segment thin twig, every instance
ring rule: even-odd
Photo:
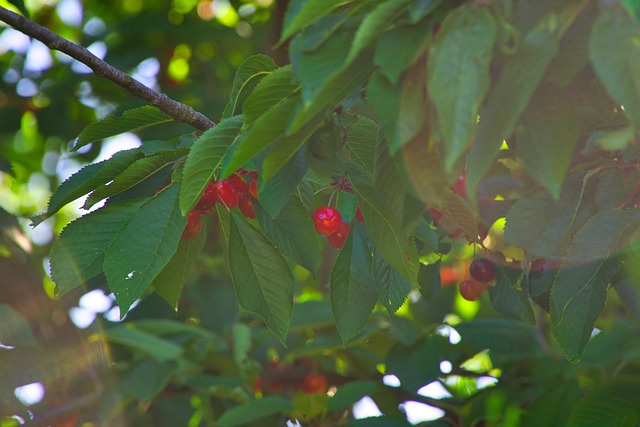
[[[173,100],[164,94],[154,91],[133,78],[129,75],[108,64],[83,47],[61,37],[49,30],[33,22],[22,16],[0,6],[0,20],[10,25],[19,31],[43,43],[51,49],[60,51],[66,54],[89,67],[97,75],[108,79],[122,87],[134,95],[143,99],[177,121],[187,123],[199,130],[203,131],[215,126],[215,123],[199,112],[195,111],[192,107]]]

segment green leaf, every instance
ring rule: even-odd
[[[434,11],[442,2],[442,0],[414,0],[411,4],[410,12],[410,16],[413,22],[417,22]]]
[[[630,235],[640,222],[636,211],[616,208],[601,212],[592,217],[575,235],[553,284],[551,296],[551,324],[553,334],[570,361],[575,362],[579,361],[590,338],[595,323],[604,308],[607,288],[612,277],[617,273],[619,262],[615,255],[620,240],[626,235]]]
[[[378,72],[374,73],[367,86],[367,99],[379,118],[382,129],[388,143],[390,153],[394,154],[404,145],[417,135],[423,129],[427,111],[425,107],[426,90],[425,85],[426,75],[425,77],[426,68],[423,62],[419,61],[410,68],[400,82],[394,86]]]
[[[439,258],[435,263],[426,265],[420,263],[418,275],[418,282],[421,294],[425,299],[429,300],[438,293],[439,293],[442,287],[441,282],[440,270],[441,266],[441,261]]]
[[[291,115],[300,101],[299,84],[293,81],[293,73],[291,65],[277,69],[260,81],[253,92],[248,98],[243,107],[244,118],[243,131],[228,151],[223,161],[221,176],[228,176],[249,161],[275,141],[285,132]]]
[[[623,205],[625,197],[624,179],[623,172],[620,168],[613,167],[604,171],[598,178],[598,183],[596,189],[595,202],[598,211],[602,211]]]
[[[228,249],[229,240],[230,236],[230,212],[224,207],[218,203],[215,205],[219,228],[220,232],[225,244],[223,245],[223,249]],[[228,263],[228,254],[226,250],[225,251],[225,256]]]
[[[518,50],[506,63],[496,83],[488,95],[486,102],[480,113],[480,119],[475,142],[471,148],[467,164],[467,192],[471,195],[475,195],[475,190],[481,179],[492,165],[498,156],[502,142],[509,137],[516,125],[518,119],[525,109],[538,84],[542,78],[549,63],[554,56],[558,48],[558,40],[552,30],[553,26],[551,20],[554,16],[542,22],[524,37]]]
[[[267,181],[274,177],[282,168],[286,166],[288,161],[297,154],[302,146],[320,132],[323,130],[318,128],[322,125],[322,121],[315,121],[308,124],[295,134],[289,136],[285,136],[275,143],[273,147],[269,150],[262,163],[262,178]]]
[[[256,229],[242,220],[237,215],[231,214],[231,228],[229,244],[229,258],[231,274],[240,306],[245,310],[257,313],[264,319],[267,325],[278,337],[284,345],[290,323],[292,314],[294,284],[292,275],[286,262],[282,256],[264,236]]]
[[[278,43],[281,43],[313,22],[325,16],[338,7],[349,4],[353,0],[308,0],[303,2],[297,1],[291,2],[286,14],[283,32]]]
[[[489,88],[491,78],[490,73],[493,46],[497,35],[497,25],[492,15],[484,5],[470,5],[455,9],[443,22],[429,53],[429,76],[428,81],[429,93],[435,105],[445,148],[444,164],[447,171],[451,172],[458,161],[472,142],[475,131],[479,108]]]
[[[388,79],[392,85],[396,85],[400,77],[411,64],[415,62],[418,57],[422,55],[427,46],[427,42],[432,30],[431,26],[424,23],[407,26],[398,26],[390,29],[381,35],[376,42],[374,58],[374,62],[380,73]],[[397,46],[402,46],[402,49],[397,49]]]
[[[461,229],[464,235],[471,241],[479,241],[480,229],[477,216],[467,201],[462,197],[447,188],[443,195],[442,205],[439,207],[445,218],[449,223],[452,230],[457,228]]]
[[[450,183],[446,173],[444,172],[440,154],[435,142],[432,138],[430,124],[425,120],[424,127],[417,136],[404,144],[401,149],[401,157],[404,168],[399,170],[404,183],[407,188],[413,188],[416,196],[424,203],[428,205],[440,205],[445,195],[445,189],[449,187]]]
[[[586,8],[577,16],[562,38],[558,53],[550,65],[548,73],[544,79],[564,88],[589,62],[589,44],[585,42],[590,36],[591,30],[596,19],[599,14],[598,5],[594,4],[588,4]]]
[[[234,140],[242,127],[242,116],[235,116],[222,121],[216,126],[206,131],[194,142],[184,166],[180,194],[180,206],[182,214],[186,215],[197,203],[206,187],[213,177],[222,160],[226,150]]]
[[[517,320],[523,321],[531,324],[535,323],[535,317],[526,291],[522,289],[521,284],[524,274],[519,270],[498,266],[498,276],[495,285],[488,287],[492,305],[497,311]]]
[[[524,163],[528,173],[557,199],[560,195],[560,191],[578,141],[580,132],[580,126],[579,117],[574,103],[561,88],[549,85],[541,87],[534,96],[523,117],[520,130],[517,137],[517,153]]]
[[[500,355],[520,357],[530,357],[538,352],[535,336],[534,326],[506,319],[483,319],[462,323],[455,326],[456,331],[461,335],[461,344],[473,346],[474,351],[480,351],[488,349],[495,355]]]
[[[311,329],[327,327],[335,328],[335,320],[331,308],[331,304],[327,298],[322,300],[309,300],[302,302],[296,302],[294,309],[290,330],[292,332],[301,332]]]
[[[374,250],[373,257],[372,271],[378,299],[386,308],[391,313],[395,313],[405,301],[412,288],[411,283],[394,269],[389,264],[379,253],[378,250]]]
[[[410,2],[407,0],[386,0],[379,4],[370,12],[365,17],[359,26],[351,43],[351,47],[346,62],[352,61],[369,45],[406,11]]]
[[[378,157],[376,165],[377,173],[375,177],[375,187],[376,191],[380,197],[388,202],[388,210],[394,213],[401,231],[402,235],[411,235],[415,230],[425,209],[424,204],[407,191],[406,187],[400,184],[402,179],[400,174],[401,169],[396,166],[401,166],[397,158],[395,159],[388,157],[388,152],[385,145],[383,143],[380,148],[386,148],[382,155]],[[381,166],[380,170],[377,166]]]
[[[375,190],[382,199],[385,200],[389,211],[393,214],[397,224],[403,227],[402,221],[404,214],[404,205],[407,194],[403,186],[399,185],[400,178],[394,158],[390,155],[388,146],[385,139],[380,136],[376,148],[373,179]]]
[[[378,250],[391,266],[395,269],[413,285],[417,283],[418,259],[415,247],[409,239],[401,234],[392,215],[388,212],[386,204],[372,188],[366,177],[361,174],[351,173],[351,182],[372,240]]]
[[[192,336],[203,337],[211,340],[213,337],[212,333],[196,323],[186,323],[181,320],[177,320],[153,318],[145,318],[147,319],[136,320],[135,323],[136,328],[155,335],[160,336],[174,337],[177,336]]]
[[[145,106],[128,110],[119,117],[112,115],[89,125],[81,132],[72,150],[75,151],[88,144],[97,141],[126,132],[131,132],[151,126],[174,121],[173,118],[160,112],[156,107],[150,106]]]
[[[298,184],[307,171],[307,166],[304,151],[300,151],[295,154],[295,157],[291,159],[271,178],[266,183],[261,175],[258,184],[258,193],[261,204],[273,218],[277,217],[281,210],[288,202],[295,191]]]
[[[411,427],[412,425],[407,420],[403,418],[399,418],[391,416],[374,416],[366,418],[349,421],[348,427]]]
[[[524,419],[523,427],[556,426],[566,426],[569,415],[580,395],[580,388],[576,379],[572,378],[566,378],[559,384],[555,384],[536,400],[527,409],[527,413]]]
[[[37,216],[32,218],[34,227],[57,212],[66,204],[88,193],[100,185],[108,183],[121,173],[135,161],[143,156],[139,149],[132,149],[118,152],[114,154],[111,158],[98,163],[87,165],[66,179],[56,190],[49,201],[46,213]]]
[[[75,288],[82,285],[88,280],[103,271],[102,266],[105,252],[110,245],[121,228],[137,213],[145,200],[136,199],[117,203],[110,203],[98,210],[75,220],[68,224],[59,235],[50,252],[51,274],[56,286],[56,294],[63,295]]]
[[[401,84],[401,90],[399,102],[400,107],[398,121],[398,140],[396,146],[389,141],[389,150],[392,155],[396,155],[399,149],[413,139],[417,137],[424,128],[427,121],[427,116],[430,114],[427,106],[426,71],[425,57],[411,66],[406,72]]]
[[[316,48],[312,48],[308,45],[316,42],[319,34],[323,36],[329,31],[326,26],[315,25],[307,28],[293,39],[289,48],[291,60],[296,80],[302,84],[302,98],[304,102],[310,102],[329,76],[344,65],[349,52],[350,42],[353,38],[353,32],[348,28],[340,28],[334,32]]]
[[[356,161],[367,173],[373,175],[374,171],[374,167],[378,126],[374,121],[364,116],[356,116],[356,119],[349,126],[346,130],[346,145],[350,152],[352,160]]]
[[[161,338],[137,328],[131,324],[123,324],[106,329],[104,333],[107,339],[113,343],[123,345],[142,352],[147,356],[149,356],[160,362],[164,362],[179,357],[182,353],[182,347],[170,341]]]
[[[217,421],[216,425],[220,427],[233,427],[244,426],[248,424],[272,415],[289,412],[294,409],[293,404],[286,398],[269,396],[258,400],[253,400],[247,403],[235,406],[225,412]]]
[[[634,126],[625,126],[620,128],[606,131],[598,131],[591,135],[585,144],[587,148],[591,148],[591,146],[595,145],[601,149],[609,151],[618,151],[623,150],[628,147],[632,140],[634,140],[635,135]]]
[[[585,175],[582,179],[582,191],[572,186],[567,187],[563,195],[557,203],[547,192],[535,192],[529,197],[518,200],[507,213],[505,231],[505,241],[525,249],[530,255],[540,257],[558,257],[564,252],[560,249],[569,234],[577,225],[591,216],[593,209],[593,205],[581,202],[589,177]]]
[[[128,395],[141,402],[149,401],[159,394],[169,383],[174,373],[178,370],[178,366],[174,363],[168,363],[162,364],[155,360],[151,359],[147,359],[135,364],[121,379],[121,386],[125,395]]]
[[[349,94],[359,89],[363,84],[371,72],[372,68],[371,58],[366,51],[361,56],[335,72],[327,78],[312,101],[306,102],[303,106],[292,118],[285,135],[293,135],[310,123],[319,122],[345,98]]]
[[[400,141],[399,129],[400,104],[401,100],[402,82],[400,82],[396,85],[393,85],[377,71],[372,74],[366,89],[367,100],[371,107],[375,112],[378,118],[380,126],[383,131],[386,141],[390,147],[397,147],[401,146]]]
[[[118,175],[108,184],[103,185],[95,189],[93,193],[88,197],[83,206],[84,209],[88,209],[103,199],[119,194],[129,189],[153,175],[171,163],[175,162],[175,157],[171,154],[159,155],[147,157],[137,160],[128,166],[123,172]]]
[[[620,7],[606,7],[596,21],[592,28],[589,44],[590,57],[596,73],[614,99],[620,104],[624,106],[624,110],[636,129],[640,129],[640,46],[637,41],[640,37],[640,25],[636,19]]]
[[[564,263],[570,264],[591,261],[602,260],[617,252],[618,245],[625,236],[629,236],[640,224],[640,216],[635,209],[624,209],[615,208],[600,212],[589,219],[575,235],[568,251],[563,260]]]
[[[182,291],[191,271],[195,265],[201,252],[206,240],[206,232],[201,232],[195,239],[185,240],[180,240],[176,251],[171,259],[153,281],[152,284],[158,294],[168,302],[173,308],[177,310],[178,304]]]
[[[299,102],[299,94],[283,99],[257,119],[246,131],[241,134],[227,152],[223,162],[221,176],[228,176],[236,170],[252,159],[271,144],[285,132],[289,117],[293,112]]]
[[[235,322],[232,327],[233,351],[233,359],[237,366],[242,368],[246,365],[252,345],[252,328],[248,325],[243,323]]]
[[[24,16],[28,18],[29,16],[28,10],[26,8],[23,0],[8,0],[8,2],[16,7]]]
[[[31,345],[35,345],[36,341],[34,337],[29,324],[19,311],[7,304],[0,303],[0,344],[7,346],[17,346],[22,344]]]
[[[244,126],[247,127],[282,102],[291,96],[291,94],[298,90],[299,84],[295,82],[292,67],[289,65],[277,69],[261,80],[247,99],[243,106]]]
[[[409,347],[399,344],[390,350],[387,356],[386,364],[387,368],[387,373],[395,375],[400,379],[402,388],[411,392],[415,392],[423,386],[437,379],[441,375],[440,364],[442,360],[447,360],[453,356],[451,346],[446,337],[434,334]]]
[[[373,394],[378,387],[376,383],[372,381],[353,381],[340,386],[333,396],[327,401],[327,409],[330,411],[336,411],[349,408],[358,401],[364,397]]]
[[[309,213],[304,207],[298,198],[294,196],[280,212],[278,216],[272,219],[269,213],[255,200],[254,205],[257,218],[261,228],[265,235],[281,253],[313,273],[316,271],[320,257],[321,245],[316,233]]]
[[[234,78],[229,102],[226,106],[221,118],[224,120],[233,116],[241,113],[240,109],[247,98],[261,80],[272,72],[278,68],[273,59],[266,55],[258,54],[249,57],[239,66]]]
[[[133,303],[144,294],[148,287],[171,259],[177,249],[182,232],[186,224],[186,220],[180,213],[178,205],[179,185],[172,185],[153,197],[138,210],[124,227],[116,235],[112,244],[105,254],[103,267],[110,288],[114,293],[121,310],[121,315],[124,316]]]
[[[416,238],[423,242],[431,252],[436,253],[440,253],[438,246],[439,242],[439,238],[437,233],[423,217],[418,223],[414,231]]]
[[[636,376],[620,376],[615,379],[604,384],[597,385],[577,401],[567,423],[567,427],[598,427],[602,426],[613,427],[624,427],[637,425],[640,421],[640,379]]]
[[[170,140],[152,140],[142,141],[142,146],[138,149],[147,157],[149,157],[158,154],[166,154],[170,152],[180,156],[188,153],[188,148],[195,139],[192,135],[184,135],[180,137]],[[189,138],[194,138],[187,143],[183,142]]]
[[[374,278],[372,274],[372,255],[369,249],[365,226],[356,221],[352,226],[349,235],[342,248],[331,272],[330,283],[330,294],[333,312],[339,333],[343,343],[347,342],[359,333],[367,322],[377,300]]]

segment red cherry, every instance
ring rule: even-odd
[[[339,211],[333,207],[323,206],[318,208],[313,212],[312,217],[316,231],[319,235],[328,236],[336,232],[342,223],[342,217]]]
[[[285,387],[285,385],[281,382],[277,380],[271,380],[267,382],[266,387],[268,391],[273,392],[279,392],[284,391]]]
[[[216,202],[223,204],[228,209],[233,209],[237,206],[238,202],[238,193],[233,185],[227,180],[218,180],[214,182],[217,192]]]
[[[466,171],[463,171],[458,177],[455,182],[451,185],[451,189],[457,194],[463,197],[467,197],[466,184]]]
[[[260,377],[257,377],[253,385],[253,388],[254,394],[257,394],[262,392],[264,381],[261,375]]]
[[[331,246],[337,249],[341,249],[348,236],[350,230],[351,224],[343,222],[340,225],[337,231],[326,238]]]
[[[201,230],[202,224],[201,218],[201,214],[199,210],[194,209],[187,214],[187,223],[184,229],[182,234],[181,239],[185,240],[189,240],[194,239],[198,235]]]
[[[449,237],[450,237],[453,239],[458,239],[463,233],[462,229],[458,228],[459,229],[455,229],[447,233]]]
[[[255,219],[256,215],[251,196],[247,193],[241,193],[239,196],[238,207],[240,211],[246,218],[251,219]]]
[[[356,220],[360,222],[364,222],[364,218],[361,211],[359,206],[358,205],[356,211],[355,216]]]
[[[59,416],[56,418],[55,422],[50,425],[57,427],[74,427],[78,425],[78,420],[79,416],[77,412],[73,411],[73,412],[68,411],[64,409],[65,402],[63,398],[59,397],[55,397],[51,404],[52,413],[54,411],[61,411]]]
[[[203,215],[207,215],[213,212],[217,197],[217,192],[216,187],[213,183],[209,183],[205,189],[201,198],[197,204],[194,209],[199,210]]]
[[[227,178],[227,180],[235,189],[238,193],[245,193],[247,192],[249,187],[247,183],[243,178],[238,175],[234,173]]]
[[[327,379],[325,375],[319,374],[308,374],[303,377],[302,391],[309,394],[314,393],[325,393],[327,386]]]
[[[460,283],[459,291],[462,297],[469,301],[475,301],[479,299],[482,294],[486,289],[487,285],[483,283],[479,282],[475,280],[465,280]]]
[[[471,277],[481,282],[489,282],[495,279],[496,275],[496,269],[495,265],[491,260],[484,258],[478,258],[471,263],[469,270]]]
[[[428,211],[435,225],[436,223],[436,226],[443,217],[444,216],[442,212],[435,208],[429,208]]]
[[[252,175],[250,180],[249,187],[249,192],[254,199],[258,199],[258,182],[257,173],[256,175]]]

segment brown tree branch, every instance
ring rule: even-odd
[[[122,87],[134,95],[143,99],[177,121],[189,124],[195,128],[203,131],[215,126],[215,123],[199,112],[195,111],[192,107],[173,100],[164,94],[154,91],[125,73],[101,60],[85,48],[59,36],[51,31],[21,16],[0,6],[0,20],[10,25],[19,31],[43,43],[51,49],[60,51],[66,54],[89,67],[97,75],[108,79]]]

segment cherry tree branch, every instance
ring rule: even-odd
[[[196,111],[191,107],[176,101],[163,94],[149,88],[122,71],[108,64],[83,47],[59,36],[53,32],[29,20],[21,15],[0,7],[0,20],[8,24],[17,30],[41,42],[51,49],[60,51],[66,54],[89,67],[97,75],[108,79],[122,87],[134,95],[143,99],[177,121],[186,123],[203,132],[216,124],[201,113]]]

